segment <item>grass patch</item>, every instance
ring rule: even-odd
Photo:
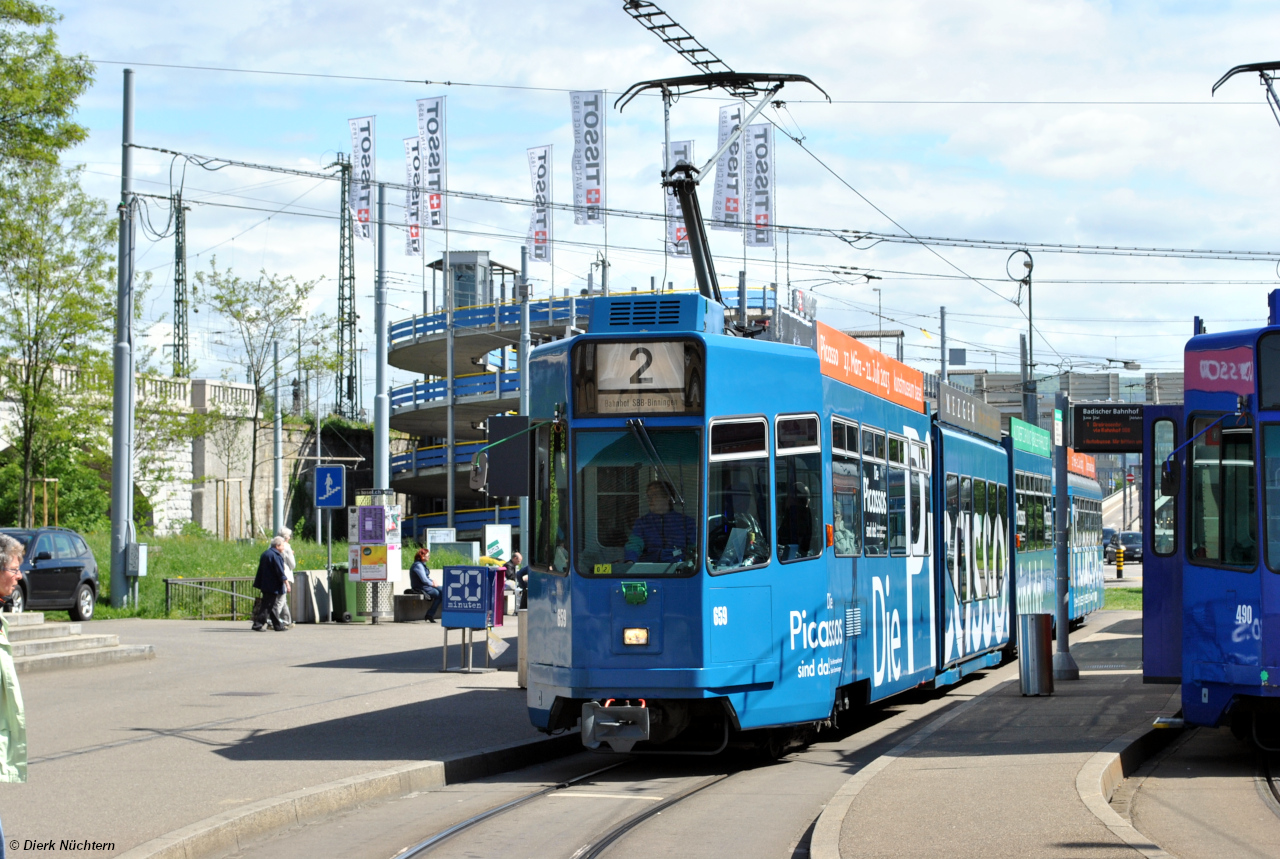
[[[148,546],[148,575],[139,582],[139,605],[114,609],[110,604],[111,581],[110,566],[110,533],[83,534],[99,565],[100,594],[94,617],[102,619],[126,617],[162,618],[171,616],[165,614],[165,578],[187,578],[255,576],[260,555],[269,544],[265,540],[240,542],[219,540],[207,537],[179,535],[143,538]],[[327,549],[325,544],[294,539],[291,543],[300,570],[326,569]],[[432,555],[432,567],[469,563],[462,557],[439,551]],[[335,565],[347,564],[348,548],[346,541],[333,542],[333,561]],[[402,550],[402,568],[407,570],[413,560],[417,545],[403,545]],[[45,612],[51,620],[67,620],[67,612]]]
[[[1113,588],[1105,588],[1104,609],[1127,610],[1141,611],[1143,607],[1142,600],[1142,588]]]

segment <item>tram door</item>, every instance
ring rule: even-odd
[[[1183,607],[1182,576],[1185,538],[1182,533],[1180,504],[1186,496],[1186,492],[1165,494],[1161,482],[1161,465],[1184,439],[1182,405],[1147,405],[1144,409],[1142,468],[1142,486],[1147,495],[1141,502],[1143,551],[1143,682],[1162,683],[1180,683],[1182,668],[1182,619]],[[1185,468],[1178,472],[1179,488],[1186,486]]]

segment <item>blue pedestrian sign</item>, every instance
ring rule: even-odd
[[[345,467],[341,465],[335,466],[317,466],[315,474],[314,497],[314,506],[318,508],[341,508],[346,506],[345,497]]]

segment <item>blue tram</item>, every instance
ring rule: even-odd
[[[1215,726],[1228,722],[1236,733],[1273,743],[1280,711],[1280,292],[1269,295],[1270,315],[1265,327],[1217,334],[1205,333],[1198,317],[1184,353],[1185,398],[1182,407],[1148,407],[1144,416],[1144,468],[1150,498],[1144,508],[1144,678],[1150,682],[1181,682],[1184,719],[1191,724]]]
[[[722,305],[704,295],[602,298],[593,302],[589,333],[539,347],[531,357],[532,466],[527,705],[534,725],[550,732],[580,725],[589,747],[712,753],[742,731],[770,741],[835,718],[841,710],[926,684],[947,685],[973,670],[998,663],[1008,649],[1016,557],[1012,522],[1041,522],[1028,530],[1027,555],[1035,556],[1052,532],[1042,463],[1034,463],[1035,485],[1017,492],[1009,450],[1001,446],[997,414],[982,432],[925,412],[921,375],[818,323],[817,349],[728,334]],[[993,409],[971,400],[961,412]],[[1078,612],[1090,611],[1089,599],[1075,600]]]

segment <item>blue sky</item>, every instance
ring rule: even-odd
[[[664,0],[664,8],[736,69],[807,73],[838,101],[830,106],[805,86],[784,89],[785,111],[768,110],[783,126],[804,134],[806,146],[886,214],[914,234],[1035,242],[1268,250],[1276,247],[1279,133],[1254,76],[1239,76],[1209,99],[1212,82],[1234,64],[1271,59],[1279,12],[1265,3],[1178,4],[1077,2],[807,2],[790,4]],[[107,200],[118,196],[121,67],[108,60],[487,84],[483,87],[365,82],[137,67],[137,142],[164,148],[309,169],[325,165],[349,146],[347,118],[377,114],[380,179],[403,182],[402,138],[416,133],[414,99],[443,94],[449,97],[451,187],[528,198],[526,147],[554,144],[556,200],[570,200],[569,89],[622,89],[637,80],[689,73],[693,69],[625,15],[619,2],[429,2],[389,5],[231,0],[218,5],[99,0],[60,3],[62,47],[104,62],[79,114],[92,136],[66,160],[86,165],[88,186]],[[1248,326],[1265,318],[1265,293],[1280,282],[1274,263],[1093,256],[1036,253],[1037,355],[1060,365],[1095,370],[1112,357],[1140,361],[1146,369],[1177,369],[1192,315],[1206,316],[1211,330]],[[1004,270],[1008,252],[882,244],[860,251],[831,239],[796,236],[790,246],[792,286],[817,290],[823,320],[838,327],[876,327],[876,296],[867,284],[829,283],[831,265],[855,266],[879,273],[886,327],[907,328],[907,359],[936,371],[938,306],[948,306],[948,336],[972,350],[971,365],[1011,369],[1025,321]],[[278,210],[279,214],[196,205],[187,222],[193,269],[206,267],[210,251],[243,274],[269,270],[318,279],[317,307],[333,312],[337,221],[288,213],[335,214],[337,185],[236,169],[213,173],[187,168],[186,197]],[[779,223],[896,232],[897,227],[781,134],[777,148]],[[610,205],[659,212],[660,103],[642,98],[608,117]],[[528,209],[461,200],[453,206],[454,225],[490,235],[454,237],[453,247],[487,247],[501,261],[517,265]],[[664,275],[660,223],[614,218],[610,225],[614,286],[625,289]],[[693,138],[702,159],[714,151],[718,99],[685,98],[672,109],[672,139]],[[421,309],[421,262],[402,256],[398,234],[389,244],[395,319]],[[203,312],[191,322],[201,370],[210,376],[234,367],[234,349],[216,344],[218,321]],[[155,269],[150,318],[169,311],[172,246],[168,239],[142,251],[141,267]],[[594,248],[558,246],[555,290],[583,288]],[[138,190],[169,193],[169,159],[140,153]],[[372,321],[373,249],[358,245],[357,271],[363,318]],[[712,234],[722,275],[742,269],[742,255],[731,234]],[[559,214],[556,237],[573,242],[600,241],[602,232]],[[752,285],[775,280],[774,255],[752,251],[745,264]],[[692,283],[688,261],[666,262],[667,280]],[[551,288],[551,268],[534,266],[539,294]],[[776,278],[786,283],[785,248],[780,248]],[[153,345],[168,339],[163,320],[154,327]],[[360,338],[372,348],[372,326]]]

